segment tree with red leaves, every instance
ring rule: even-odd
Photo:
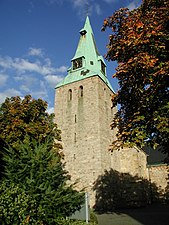
[[[168,59],[169,23],[169,0],[143,0],[143,1],[140,7],[131,11],[126,8],[121,8],[108,18],[104,22],[102,30],[104,31],[107,27],[111,28],[112,33],[109,37],[109,42],[107,46],[108,50],[106,57],[107,60],[112,61],[117,61],[118,65],[117,72],[113,75],[119,80],[119,90],[113,97],[114,106],[120,104],[121,106],[116,115],[112,124],[112,128],[118,127],[117,140],[113,143],[112,148],[127,146],[131,147],[135,145],[142,147],[146,144],[149,144],[154,147],[161,146],[162,151],[169,152],[168,148],[169,144],[169,101],[169,63]]]

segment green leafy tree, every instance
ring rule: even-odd
[[[55,139],[60,140],[60,132],[57,128],[56,124],[53,123],[54,114],[48,114],[46,111],[48,106],[46,102],[41,99],[33,99],[30,95],[26,95],[23,99],[18,96],[16,97],[6,98],[5,102],[0,106],[0,135],[1,145],[5,143],[14,148],[20,145],[20,141],[24,141],[27,134],[31,138],[32,138],[41,142],[45,141],[47,136],[49,135]]]
[[[102,30],[104,31],[107,27],[111,28],[112,33],[109,37],[108,51],[106,57],[108,60],[117,61],[119,65],[118,66],[117,71],[114,75],[119,81],[119,90],[113,97],[114,106],[120,104],[121,106],[116,115],[112,124],[112,128],[118,127],[117,141],[113,142],[113,148],[126,145],[132,147],[130,146],[136,145],[142,147],[147,143],[154,147],[161,145],[164,152],[168,152],[169,140],[169,101],[168,103],[169,95],[169,70],[168,53],[169,29],[169,0],[143,0],[142,5],[138,8],[130,11],[126,8],[122,8],[105,20]]]
[[[18,146],[19,150],[19,154],[11,147],[4,152],[5,170],[5,176],[1,183],[0,208],[1,224],[17,225],[22,224],[42,224],[56,225],[58,218],[64,217],[71,215],[75,210],[79,209],[81,204],[84,200],[84,195],[73,189],[73,185],[68,184],[70,177],[64,169],[60,156],[56,150],[48,150],[50,145],[51,140],[40,144],[35,141]]]
[[[27,194],[24,190],[22,190],[18,184],[11,183],[4,181],[0,183],[0,223],[3,225],[12,224],[16,225],[17,224],[24,224],[29,218],[29,210],[35,207],[36,203],[31,196]]]
[[[46,112],[47,108],[47,103],[41,99],[33,99],[30,95],[26,95],[23,99],[17,96],[17,97],[6,98],[5,102],[1,104],[0,109],[0,145],[1,149],[0,156],[2,156],[2,152],[6,147],[10,146],[17,151],[21,149],[17,147],[20,146],[20,142],[25,142],[29,141],[36,140],[41,143],[45,142],[47,137],[49,134],[53,141],[49,147],[50,150],[55,144],[55,148],[59,151],[62,148],[60,144],[54,142],[54,140],[60,141],[61,137],[60,132],[57,127],[57,125],[53,123],[54,114],[49,114]],[[2,168],[3,162],[1,162],[1,172]]]

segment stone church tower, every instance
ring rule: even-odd
[[[65,156],[66,168],[69,172],[73,181],[78,181],[78,189],[85,188],[90,193],[90,197],[93,203],[92,186],[99,175],[103,174],[104,170],[110,168],[111,164],[110,154],[108,150],[109,146],[111,143],[113,134],[110,126],[115,109],[113,109],[111,99],[114,92],[106,76],[106,66],[103,58],[99,53],[96,46],[92,29],[90,23],[88,16],[85,22],[84,28],[80,30],[80,40],[75,54],[71,62],[72,66],[68,69],[68,73],[64,80],[56,86],[55,107],[56,122],[61,130],[62,132],[62,137],[63,151]]]
[[[147,156],[145,152],[137,147],[115,150],[110,153],[108,150],[112,142],[115,138],[116,131],[112,131],[110,127],[113,117],[117,109],[112,107],[112,95],[114,92],[107,78],[106,71],[106,66],[103,58],[99,53],[96,46],[92,29],[90,23],[88,16],[85,22],[84,28],[80,30],[80,38],[78,46],[74,56],[71,61],[71,66],[68,70],[67,76],[56,86],[55,107],[55,121],[62,132],[62,142],[66,169],[71,176],[72,182],[77,182],[77,187],[79,190],[84,189],[90,194],[90,204],[92,207],[95,203],[95,195],[93,188],[95,182],[99,176],[104,174],[105,170],[110,171],[112,169],[117,171],[120,173],[127,173],[134,177],[142,178],[156,183],[157,187],[164,192],[167,185],[167,170],[165,165],[147,167]],[[131,188],[134,184],[129,184]],[[138,201],[141,201],[140,196]]]

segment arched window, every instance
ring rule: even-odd
[[[83,97],[83,86],[80,86],[79,89],[79,97]]]
[[[72,91],[73,90],[69,89],[68,94],[68,100],[71,101],[72,99]]]

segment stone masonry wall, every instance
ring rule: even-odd
[[[165,192],[165,189],[167,185],[167,181],[169,170],[169,166],[165,164],[160,164],[158,165],[152,165],[148,167],[149,173],[149,177],[151,181],[151,183],[154,183],[158,188],[159,194],[160,192],[162,196]]]
[[[78,182],[77,188],[79,189],[86,188],[84,189],[90,193],[91,205],[93,205],[95,200],[94,199],[95,194],[92,189],[95,181],[104,171],[110,169],[111,160],[110,157],[109,146],[111,143],[113,134],[110,128],[111,118],[112,118],[111,101],[112,92],[102,80],[98,76],[89,78],[60,87],[56,90],[55,105],[55,121],[62,132],[62,137],[63,151],[65,156],[66,168],[70,173],[73,182],[77,180]],[[70,101],[70,91],[73,98]],[[83,96],[80,95],[81,91],[83,91]]]
[[[147,155],[141,150],[135,147],[131,148],[125,148],[118,150],[114,150],[111,154],[111,167],[119,172],[124,173],[128,173],[132,175],[133,176],[138,176],[146,179],[148,178],[147,163]]]

